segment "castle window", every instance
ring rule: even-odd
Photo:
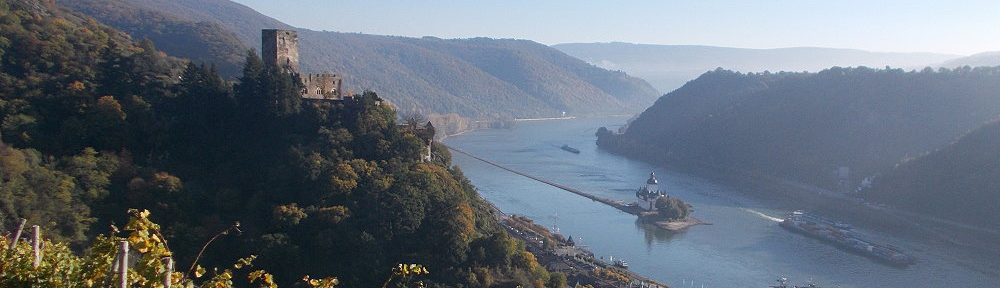
[[[317,88],[316,93],[317,94],[323,94],[322,91],[322,89],[321,88]]]

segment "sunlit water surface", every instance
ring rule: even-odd
[[[597,148],[594,142],[596,127],[607,126],[614,129],[627,118],[610,117],[528,122],[518,122],[514,129],[480,130],[449,138],[444,143],[506,166],[607,198],[633,201],[633,191],[644,183],[649,172],[654,171],[669,194],[679,197],[696,207],[694,216],[714,225],[696,226],[683,233],[673,234],[637,223],[634,216],[565,191],[502,170],[454,152],[454,162],[477,187],[481,195],[507,213],[524,215],[582,243],[598,256],[622,258],[630,263],[630,269],[675,287],[767,287],[779,276],[786,276],[795,284],[815,283],[823,287],[1000,287],[1000,278],[963,265],[931,244],[902,240],[874,231],[863,231],[875,240],[902,247],[919,259],[920,263],[908,268],[894,268],[781,229],[776,222],[789,208],[742,196],[741,189],[614,155]],[[565,143],[580,150],[581,154],[573,154],[559,149]]]

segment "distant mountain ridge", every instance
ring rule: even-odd
[[[557,49],[568,54],[604,68],[622,71],[643,78],[664,93],[672,91],[705,72],[718,68],[743,72],[786,71],[790,72],[817,71],[835,66],[846,67],[856,66],[879,67],[891,66],[895,68],[918,69],[958,57],[954,55],[927,53],[902,53],[874,52],[852,49],[805,47],[766,49],[756,49],[691,45],[662,45],[613,42],[614,43],[571,43],[552,45]]]
[[[174,1],[127,0],[115,2],[125,3],[134,9],[154,11],[194,23],[216,23],[242,41],[245,46],[259,49],[260,30],[267,28],[294,29],[299,32],[301,64],[304,72],[331,72],[344,75],[346,89],[357,91],[372,89],[398,107],[401,112],[440,113],[457,113],[464,116],[482,118],[531,117],[559,115],[564,111],[574,115],[614,114],[638,111],[653,102],[660,94],[644,80],[594,66],[539,43],[523,40],[476,38],[447,40],[430,37],[416,38],[315,31],[295,28],[234,2],[222,0],[180,0]],[[90,0],[97,3],[111,0]],[[103,11],[90,11],[96,15]]]
[[[987,52],[979,53],[965,57],[958,58],[949,60],[939,65],[942,67],[951,68],[966,66],[974,67],[987,66],[1000,66],[1000,51]]]

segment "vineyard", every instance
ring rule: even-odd
[[[66,244],[45,240],[42,236],[39,226],[33,224],[30,237],[22,237],[26,221],[22,221],[18,229],[6,237],[0,237],[0,287],[153,287],[157,288],[184,287],[222,288],[237,287],[235,283],[245,283],[247,287],[278,287],[272,274],[260,269],[255,269],[253,263],[256,257],[252,255],[238,259],[229,267],[207,269],[196,262],[185,272],[176,271],[173,255],[159,229],[159,225],[149,220],[150,211],[130,209],[129,221],[122,230],[112,225],[110,234],[97,236],[82,255],[76,255]],[[392,285],[406,287],[414,277],[428,273],[426,268],[416,264],[398,264],[383,286]],[[336,277],[314,278],[306,275],[300,280],[307,288],[333,287],[340,284]],[[207,248],[216,237],[239,231],[238,222],[211,239],[203,248]],[[416,281],[414,285],[421,288],[424,282]]]

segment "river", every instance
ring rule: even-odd
[[[624,116],[562,120],[518,122],[513,129],[479,130],[448,138],[445,143],[502,165],[606,198],[634,201],[634,191],[644,183],[650,171],[655,171],[664,190],[694,206],[694,216],[714,225],[695,226],[684,232],[674,234],[637,222],[634,216],[563,190],[520,176],[454,152],[453,161],[477,187],[481,195],[507,213],[524,215],[584,245],[599,257],[622,258],[629,262],[631,270],[675,287],[766,287],[782,276],[789,278],[793,284],[815,283],[822,287],[1000,287],[1000,277],[979,265],[970,264],[937,243],[895,237],[857,227],[872,240],[898,246],[916,257],[920,263],[907,268],[894,268],[782,229],[777,224],[778,219],[792,208],[745,196],[750,192],[702,178],[618,156],[599,149],[594,144],[596,127],[606,126],[615,129],[627,120]],[[579,149],[581,154],[573,154],[559,149],[563,143]]]

